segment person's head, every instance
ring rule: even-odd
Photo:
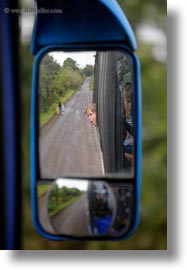
[[[85,111],[85,115],[86,113],[88,117],[91,124],[94,124],[92,125],[96,126],[96,104],[92,104],[88,106]]]

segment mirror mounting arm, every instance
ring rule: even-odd
[[[135,38],[129,22],[116,1],[114,0],[101,0],[97,1],[93,0],[87,1],[88,0],[54,1],[45,1],[37,0],[37,8],[38,12],[36,17],[31,46],[31,51],[34,55],[41,49],[49,45],[76,44],[84,43],[85,44],[108,43],[119,43],[126,44],[131,51],[135,51],[137,47]]]

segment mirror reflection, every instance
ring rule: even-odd
[[[90,228],[93,235],[105,235],[113,223],[116,212],[116,201],[113,193],[111,189],[107,183],[103,182],[91,182],[90,180],[89,185],[88,192],[89,200],[88,205],[89,203],[90,223]]]
[[[134,156],[133,111],[133,82],[132,78],[133,68],[130,56],[126,53],[119,51],[108,51],[70,52],[54,51],[44,55],[41,60],[39,72],[39,147],[40,179],[55,179],[61,177],[101,177],[112,173],[114,175],[120,174],[124,178],[132,178],[134,175]]]
[[[131,170],[133,163],[134,158],[133,157],[133,147],[134,143],[133,134],[133,127],[132,108],[132,86],[130,82],[128,82],[125,84],[124,91],[124,117],[123,122],[124,130],[123,128],[124,134],[123,148],[124,154],[124,166],[127,170]]]
[[[57,234],[61,234],[79,236],[100,236],[106,234],[113,222],[116,209],[115,199],[111,189],[106,183],[100,181],[98,182],[81,181],[75,180],[58,179],[53,186],[49,194],[47,203],[49,223],[52,225],[53,231]]]
[[[128,184],[119,184],[115,183],[111,184],[101,181],[96,181],[65,179],[58,179],[51,184],[47,183],[48,184],[43,183],[38,185],[38,215],[40,224],[46,232],[56,235],[83,237],[115,236],[120,236],[126,233],[130,227],[133,214],[133,201],[134,195],[133,186]]]

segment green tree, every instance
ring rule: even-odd
[[[54,87],[54,82],[60,70],[60,65],[55,62],[53,57],[48,54],[46,54],[43,58],[40,65],[39,80],[39,85],[40,105],[40,111],[42,112],[46,112],[50,106],[52,104],[53,104],[56,99],[56,94],[57,94]]]
[[[79,70],[78,63],[77,65],[76,61],[69,57],[64,61],[63,66],[65,68],[70,68],[75,71],[75,70]]]
[[[87,64],[83,70],[83,72],[85,75],[86,76],[92,76],[94,73],[94,66],[92,65]]]
[[[80,87],[83,81],[82,78],[81,74],[79,70],[73,70],[65,65],[65,67],[63,66],[58,75],[56,79],[56,80],[58,84],[58,91],[60,95],[62,95],[69,90],[79,90]]]

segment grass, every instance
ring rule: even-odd
[[[44,195],[44,194],[50,190],[51,186],[51,184],[41,184],[43,185],[38,185],[37,190],[37,196],[40,197]]]
[[[74,197],[72,198],[67,201],[60,204],[59,202],[58,206],[55,206],[55,208],[50,210],[49,209],[49,213],[50,217],[53,217],[54,216],[65,208],[69,206],[78,199],[81,195],[80,195],[76,197]],[[50,202],[49,200],[49,204],[48,208],[50,206]]]
[[[56,113],[57,115],[57,109],[58,103],[53,103],[49,108],[47,112],[43,113],[40,113],[40,127],[43,127]],[[65,95],[65,96],[59,98],[59,102],[60,101],[64,104],[75,92],[74,90],[69,90]]]

